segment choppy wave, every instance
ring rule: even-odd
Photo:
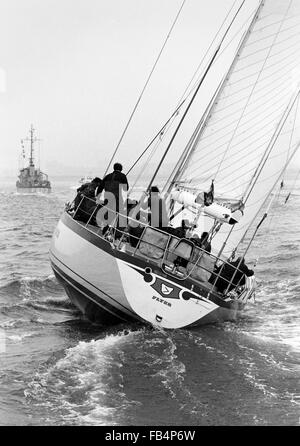
[[[299,424],[299,361],[300,317],[298,296],[300,291],[299,268],[299,243],[298,228],[295,216],[300,210],[296,206],[278,207],[280,213],[279,229],[259,235],[252,259],[258,258],[257,273],[258,288],[255,302],[251,301],[239,321],[193,330],[167,331],[129,326],[110,329],[92,326],[81,318],[68,299],[64,291],[51,272],[48,257],[49,239],[70,192],[68,183],[55,194],[32,197],[10,193],[0,194],[3,219],[1,248],[5,254],[0,261],[0,330],[6,336],[8,354],[4,363],[5,371],[0,377],[0,387],[3,404],[0,410],[11,409],[10,422],[15,423],[15,408],[23,424],[120,425],[149,425]],[[18,403],[11,397],[11,393],[19,395]],[[260,250],[267,240],[270,249]]]
[[[171,398],[175,401],[178,406],[178,410],[182,415],[187,414],[192,417],[200,413],[202,418],[207,415],[207,404],[192,393],[185,381],[187,373],[185,363],[179,357],[177,350],[177,340],[168,332],[156,329],[143,344],[149,347],[145,356],[145,364],[149,367],[151,378],[157,382],[158,387],[162,386],[169,394]],[[185,338],[184,334],[181,339]]]
[[[10,332],[17,330],[15,340],[20,339],[21,334],[19,332],[20,328],[27,330],[30,326],[43,325],[47,325],[51,326],[56,323],[61,323],[67,318],[73,318],[79,315],[78,311],[72,304],[65,294],[62,288],[56,280],[53,274],[40,277],[28,276],[24,276],[19,279],[12,280],[0,288],[0,328]],[[9,335],[12,340],[14,335]]]
[[[135,417],[137,424],[143,424],[143,414],[160,395],[166,395],[170,396],[169,410],[178,412],[181,418],[174,424],[181,424],[185,418],[194,417],[195,424],[198,416],[206,417],[208,405],[192,393],[185,381],[186,377],[185,363],[176,355],[177,341],[164,332],[142,328],[135,331],[123,330],[89,342],[80,342],[74,347],[68,349],[58,361],[54,358],[54,363],[43,367],[28,384],[25,393],[28,404],[44,408],[48,414],[54,411],[59,413],[59,423],[65,424],[112,425],[128,425],[131,416]],[[165,415],[163,409],[160,419],[163,425]],[[153,421],[150,416],[146,423],[150,425]],[[128,362],[131,356],[134,363]],[[47,422],[52,422],[50,417]]]
[[[60,412],[62,424],[92,424],[103,425],[108,424],[113,425],[119,423],[129,407],[138,403],[127,398],[124,392],[124,380],[122,372],[125,359],[123,350],[124,344],[130,343],[139,332],[124,331],[113,335],[109,335],[101,339],[85,342],[81,342],[76,346],[67,350],[65,356],[46,370],[40,371],[28,385],[25,391],[25,395],[30,404],[34,403]]]
[[[45,277],[32,277],[28,276],[22,277],[18,279],[13,280],[6,284],[0,287],[0,295],[6,296],[23,297],[28,297],[36,295],[46,295],[44,294],[54,295],[58,293],[62,294],[62,288],[56,280],[53,274],[51,274]]]

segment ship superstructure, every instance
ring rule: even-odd
[[[48,179],[48,175],[41,171],[40,168],[35,166],[34,157],[34,145],[39,139],[35,135],[35,130],[31,124],[30,133],[30,137],[22,140],[23,152],[23,158],[25,157],[24,148],[24,141],[30,142],[30,148],[29,165],[20,169],[18,177],[19,178],[16,183],[17,191],[22,193],[28,193],[43,192],[49,193],[51,190],[51,184]]]

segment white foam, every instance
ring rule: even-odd
[[[18,320],[12,319],[1,323],[0,326],[2,328],[9,328],[13,327],[17,324]]]
[[[24,334],[16,335],[6,335],[7,340],[10,340],[14,342],[21,342],[26,338],[31,337],[35,334],[31,333],[22,333]]]
[[[153,375],[153,378],[158,378],[174,400],[178,403],[181,410],[188,413],[190,415],[195,415],[200,412],[202,417],[207,414],[207,405],[203,403],[193,395],[185,384],[186,370],[185,364],[179,360],[176,353],[177,347],[174,339],[165,332],[164,337],[159,343],[163,340],[166,346],[162,354],[160,353],[155,362],[156,367],[158,366],[159,370]]]
[[[54,274],[50,274],[46,276],[24,276],[21,278],[20,279],[20,283],[25,283],[30,282],[28,283],[35,282],[43,282],[46,280],[51,280],[55,278]]]
[[[99,425],[112,424],[122,417],[127,407],[138,403],[127,400],[124,391],[122,371],[122,346],[132,342],[133,338],[141,332],[122,331],[116,334],[108,335],[104,338],[86,342],[82,341],[77,345],[67,350],[66,355],[60,359],[51,367],[43,373],[38,374],[30,384],[25,394],[27,398],[32,398],[40,404],[45,405],[46,400],[48,406],[52,410],[62,411],[62,419],[78,424],[95,424]]]
[[[300,333],[294,336],[281,338],[280,341],[284,344],[289,346],[292,347],[293,350],[300,351]]]

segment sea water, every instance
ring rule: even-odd
[[[246,259],[250,267],[257,261],[256,274],[258,285],[255,302],[251,301],[239,320],[187,330],[166,331],[135,324],[128,324],[107,328],[92,325],[84,320],[68,299],[63,289],[56,280],[50,267],[48,253],[51,236],[66,201],[72,199],[74,192],[70,188],[75,180],[54,181],[52,193],[48,195],[24,195],[15,193],[14,181],[0,182],[0,425],[152,425],[156,426],[173,425],[298,425],[300,413],[300,267],[300,233],[299,228],[300,208],[299,183],[286,205],[284,199],[289,190],[283,191],[275,207],[275,214],[266,221]]]

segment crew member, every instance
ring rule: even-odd
[[[238,285],[245,285],[245,276],[249,277],[254,275],[254,271],[248,268],[245,262],[244,257],[238,257],[237,260],[225,263],[218,267],[215,271],[211,276],[209,280],[210,283],[214,284],[218,292],[222,293],[230,291]],[[220,274],[219,278],[217,276]]]
[[[127,193],[129,187],[128,182],[126,175],[122,172],[123,168],[120,163],[115,163],[113,168],[114,168],[113,172],[109,174],[104,177],[102,187],[102,191],[104,188],[104,197],[106,202],[109,206],[109,199],[111,198],[109,194],[113,194],[115,198],[115,207],[116,213],[124,209],[124,203],[125,201],[123,196],[123,192]]]

